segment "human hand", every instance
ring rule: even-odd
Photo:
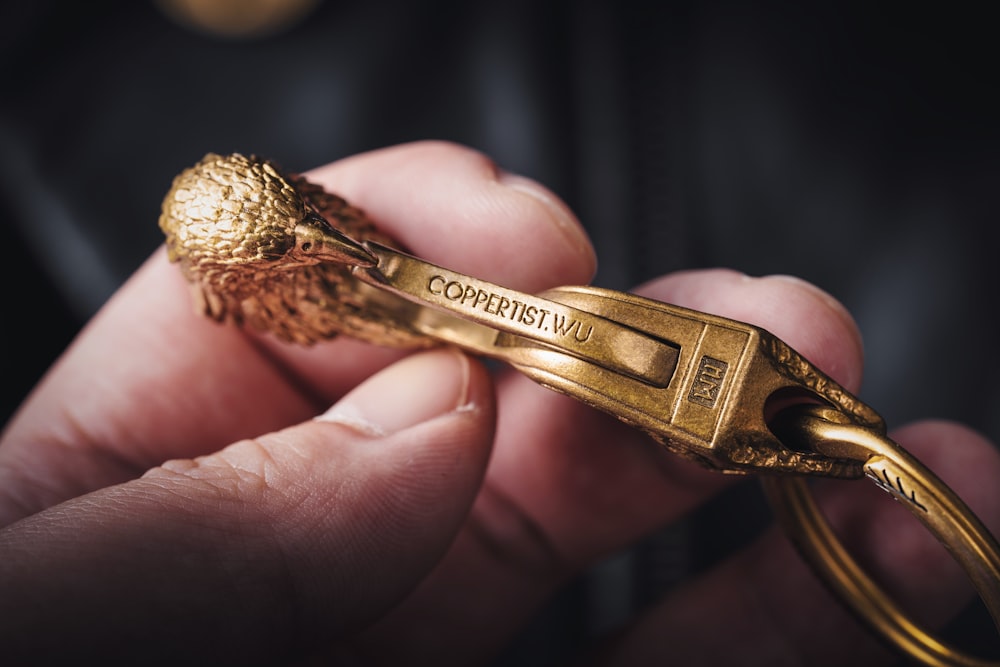
[[[446,349],[405,355],[343,338],[305,350],[196,317],[180,273],[158,251],[117,294],[60,360],[7,427],[0,448],[0,627],[6,654],[14,663],[99,658],[148,662],[275,663],[315,656],[377,664],[482,664],[489,661],[562,583],[598,561],[684,515],[734,481],[668,454],[635,430],[508,370],[491,375],[477,360]],[[417,144],[359,156],[315,171],[309,176],[367,211],[385,231],[427,260],[526,292],[589,281],[595,264],[590,244],[568,210],[540,186],[499,172],[482,156],[448,144]],[[682,664],[875,664],[885,658],[877,642],[829,596],[776,530],[648,610],[592,659],[629,664],[649,660]],[[775,333],[849,389],[858,389],[862,366],[860,338],[849,316],[830,297],[799,281],[778,277],[751,279],[726,270],[668,275],[641,288],[645,296],[754,323]],[[870,486],[830,481],[817,490],[826,511],[851,549],[907,607],[938,626],[969,599],[964,575],[922,527]],[[988,442],[959,425],[926,421],[895,432],[896,439],[938,472],[994,530],[1000,521],[1000,492],[989,482],[1000,474],[1000,457]]]

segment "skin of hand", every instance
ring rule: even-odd
[[[151,663],[274,664],[309,660],[371,664],[487,664],[558,587],[583,570],[684,515],[735,481],[669,454],[632,428],[506,370],[490,372],[477,360],[444,348],[406,355],[343,338],[309,348],[284,345],[268,337],[213,323],[195,314],[182,276],[159,251],[137,271],[64,353],[5,429],[0,447],[0,643],[10,664],[97,659]],[[362,208],[388,233],[429,261],[524,291],[589,282],[595,266],[593,249],[573,214],[552,194],[529,180],[501,172],[486,157],[462,147],[434,142],[395,147],[348,158],[307,175]],[[888,654],[827,592],[774,529],[652,607],[603,646],[582,655],[590,664],[883,664]],[[750,278],[724,269],[673,274],[639,288],[645,296],[758,324],[776,334],[849,389],[858,390],[862,370],[861,339],[849,315],[829,295],[789,277]],[[973,594],[958,566],[921,526],[870,484],[829,481],[816,486],[825,511],[851,551],[906,607],[931,626],[941,626]],[[1000,458],[991,443],[959,424],[926,421],[897,430],[894,437],[938,473],[994,531],[1000,523]]]

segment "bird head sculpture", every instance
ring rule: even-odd
[[[351,272],[354,267],[372,267],[377,260],[362,244],[370,239],[388,245],[392,242],[379,233],[361,210],[298,175],[284,174],[274,163],[251,156],[210,154],[177,176],[164,200],[159,225],[165,236],[169,260],[177,262],[191,284],[201,311],[216,320],[245,323],[289,341],[308,344],[347,332],[388,344],[410,345],[412,336],[394,324],[388,327],[378,309],[367,308],[357,294],[365,289]]]

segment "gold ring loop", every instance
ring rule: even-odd
[[[1000,630],[1000,546],[984,525],[947,485],[905,450],[887,437],[871,430],[820,419],[812,420],[805,428],[812,429],[810,445],[865,457],[864,474],[903,503],[944,545],[966,572],[994,621]],[[802,556],[831,589],[861,620],[903,654],[923,664],[947,666],[976,667],[1000,664],[965,654],[937,639],[908,618],[899,607],[860,567],[841,544],[813,499],[804,479],[790,477],[770,477],[761,479],[777,520]]]

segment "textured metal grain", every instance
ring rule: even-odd
[[[351,273],[351,266],[295,255],[296,227],[315,211],[333,227],[360,242],[371,240],[390,245],[392,241],[378,232],[362,211],[302,177],[283,173],[274,163],[251,156],[207,154],[200,162],[178,175],[163,202],[159,225],[165,236],[169,260],[177,262],[191,284],[200,311],[216,320],[246,324],[288,341],[307,345],[343,333],[382,345],[419,346],[431,344],[402,323],[386,320],[386,313],[364,306],[357,290],[364,288]]]

